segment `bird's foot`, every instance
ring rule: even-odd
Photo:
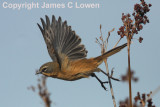
[[[110,75],[102,70],[100,68],[100,71],[111,79],[117,81],[121,81],[118,79],[113,77],[113,73]]]
[[[104,85],[106,83],[108,83],[108,81],[103,82],[94,74],[96,73],[92,73],[91,76],[96,78],[99,82],[101,85],[103,89],[104,87],[104,90],[108,90],[107,89]]]
[[[108,83],[108,81],[103,82],[101,81],[100,83],[103,89],[104,87],[104,90],[108,90],[107,89],[104,85],[106,83]]]

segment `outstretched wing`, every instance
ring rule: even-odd
[[[51,24],[47,15],[46,18],[46,23],[41,17],[42,27],[38,24],[38,26],[40,29],[44,38],[45,42],[47,46],[48,52],[53,61],[57,61],[61,67],[62,61],[64,61],[65,57],[70,60],[75,60],[85,58],[87,55],[87,51],[84,46],[85,45],[80,44],[81,42],[81,38],[74,32],[76,31],[72,31],[71,26],[69,26],[67,25],[67,21],[62,22],[61,17],[58,18],[58,20],[56,20],[54,15],[52,16],[52,20]]]

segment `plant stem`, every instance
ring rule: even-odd
[[[120,38],[113,48],[115,48],[118,44],[122,38]]]
[[[108,40],[110,36],[110,33],[114,31],[114,27],[110,32],[109,30],[108,35],[105,41],[104,42],[103,37],[101,29],[101,24],[100,27],[100,32],[101,34],[100,39],[102,42],[103,43],[99,43],[101,47],[101,54],[104,54],[106,52],[108,44]],[[112,77],[110,77],[108,66],[107,59],[106,60],[105,58],[104,63],[105,61],[106,71],[108,75],[108,80],[111,92],[113,103],[114,107],[116,107],[116,103],[113,90],[111,80]],[[97,39],[97,44],[99,42]],[[119,41],[120,41],[120,40],[119,39]],[[118,44],[118,43],[117,42],[117,44]]]
[[[130,107],[132,107],[132,94],[131,81],[131,73],[130,60],[130,40],[131,39],[127,38],[127,42],[128,52],[128,70],[129,74],[128,72],[129,82],[129,93],[130,105],[129,103]]]
[[[108,80],[111,92],[113,102],[114,106],[115,107],[116,107],[116,103],[113,90],[111,80],[109,76],[108,75]],[[105,63],[107,74],[110,75],[109,72],[108,66],[107,59],[104,60]]]

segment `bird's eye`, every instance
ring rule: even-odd
[[[42,72],[45,72],[47,69],[48,68],[44,68],[43,67]]]

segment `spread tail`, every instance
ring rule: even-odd
[[[102,55],[95,58],[95,60],[98,60],[98,62],[102,63],[103,60],[108,57],[120,51],[121,51],[121,49],[125,48],[127,45],[127,43],[126,43],[122,45],[112,49],[108,51]]]

